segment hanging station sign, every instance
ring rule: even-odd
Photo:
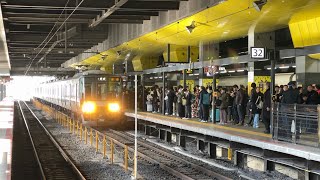
[[[266,48],[264,47],[251,47],[251,58],[254,59],[267,59],[267,57]]]

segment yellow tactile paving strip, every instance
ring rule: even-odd
[[[243,129],[245,127],[241,126],[235,126],[229,127],[232,125],[226,125],[224,126],[216,124],[210,123],[203,123],[198,121],[194,119],[187,120],[183,120],[179,118],[170,116],[164,116],[160,114],[156,114],[144,112],[138,112],[138,114],[142,115],[146,115],[150,117],[156,117],[162,120],[167,120],[169,119],[175,121],[186,123],[191,124],[189,125],[196,124],[200,126],[209,127],[207,126],[217,129],[226,130],[236,132],[245,134],[258,136],[268,138],[272,138],[271,134],[265,134],[262,132],[260,132],[254,131],[254,129],[250,127]],[[251,128],[252,130],[249,129]]]

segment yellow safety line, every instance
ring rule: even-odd
[[[206,125],[219,129],[223,129],[227,130],[234,131],[247,134],[260,136],[263,137],[272,138],[271,134],[266,134],[258,132],[248,130],[240,129],[239,129],[235,127],[231,127],[223,126],[215,124],[210,123],[212,124],[207,123]],[[183,122],[187,122],[183,120],[178,118],[172,117],[165,117],[168,118],[171,120],[172,120]],[[143,112],[138,112],[141,114],[145,114],[155,116],[163,117],[163,115],[147,113]],[[191,120],[193,124],[194,123],[199,124],[199,125],[203,125],[203,123],[201,122]]]

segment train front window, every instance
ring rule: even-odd
[[[91,99],[91,84],[86,84],[85,87],[85,99]]]
[[[97,92],[97,100],[107,100],[107,84],[105,83],[98,83]]]
[[[110,80],[108,88],[109,95],[113,97],[114,98],[120,97],[119,96],[121,92],[121,87],[119,83],[120,82],[111,82]]]

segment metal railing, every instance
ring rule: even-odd
[[[91,147],[95,147],[96,153],[101,153],[105,159],[107,157],[112,165],[115,161],[115,154],[122,156],[122,165],[127,172],[129,168],[129,161],[132,165],[134,163],[132,158],[130,158],[129,147],[130,145],[122,143],[90,127],[86,126],[79,122],[71,118],[62,112],[58,111],[51,107],[43,104],[36,100],[33,100],[33,103],[36,108],[40,109],[45,112],[50,116],[58,123],[69,130],[71,134],[76,135],[79,139],[79,140],[85,144],[89,143]]]
[[[273,139],[283,141],[290,142],[296,144],[306,145],[307,146],[320,147],[320,105],[291,104],[274,103],[272,109],[273,107]]]

